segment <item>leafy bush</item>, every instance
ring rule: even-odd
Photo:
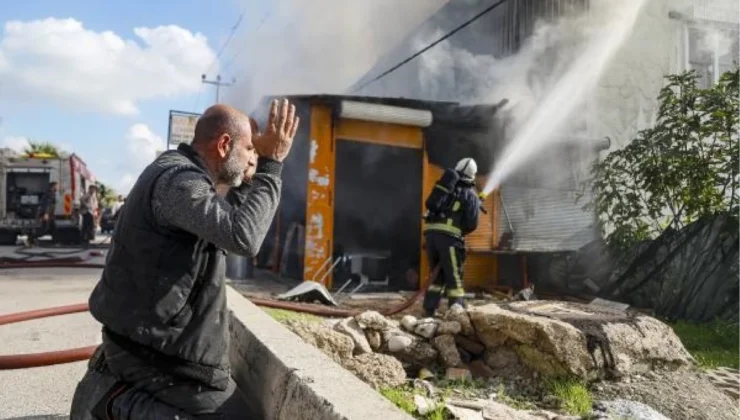
[[[724,73],[717,84],[707,89],[697,88],[697,75],[692,71],[666,77],[667,83],[661,90],[658,99],[660,104],[655,126],[641,131],[626,147],[612,152],[602,161],[594,165],[590,182],[593,194],[585,209],[595,211],[604,237],[609,245],[621,249],[626,249],[641,241],[657,237],[667,229],[679,229],[705,215],[727,212],[734,215],[738,214],[740,150],[738,138],[740,104],[739,73],[737,65],[734,70]]]

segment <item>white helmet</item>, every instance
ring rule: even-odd
[[[464,158],[459,161],[455,167],[455,169],[461,176],[465,180],[473,182],[477,173],[477,165],[474,159],[470,158]]]

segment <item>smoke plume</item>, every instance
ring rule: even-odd
[[[391,49],[444,4],[446,0],[343,0],[273,0],[270,12],[264,24],[256,32],[246,31],[248,38],[236,41],[245,51],[234,65],[235,71],[238,75],[237,84],[228,94],[227,101],[249,111],[253,109],[261,97],[268,95],[321,93],[326,94],[340,94],[360,78],[375,64],[376,60]]]
[[[423,99],[460,102],[464,104],[495,103],[504,98],[509,102],[496,116],[499,125],[505,127],[505,139],[487,139],[499,143],[496,148],[498,153],[532,115],[536,108],[561,81],[572,64],[589,46],[589,42],[603,30],[620,5],[593,2],[589,11],[577,8],[566,10],[559,16],[534,21],[534,29],[513,55],[495,49],[495,38],[480,36],[477,45],[468,42],[475,37],[468,37],[465,45],[456,44],[454,38],[444,41],[420,57],[418,75]],[[537,168],[520,175],[519,182],[541,186],[577,183],[583,177],[594,156],[592,144],[572,140],[569,147],[545,148],[527,168]],[[590,98],[586,98],[559,131],[548,133],[553,139],[562,138],[594,140],[595,133],[589,131],[588,120],[595,117],[593,110],[587,106]],[[416,39],[415,48],[421,48],[444,33],[439,28],[431,28]],[[577,168],[563,164],[565,159],[575,160]]]

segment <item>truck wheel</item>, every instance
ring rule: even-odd
[[[12,246],[16,245],[17,241],[18,234],[14,232],[0,232],[0,245],[8,245]]]
[[[53,243],[57,244],[66,245],[79,245],[81,242],[80,232],[76,229],[72,228],[73,229],[68,228],[64,229],[57,229],[52,238]]]

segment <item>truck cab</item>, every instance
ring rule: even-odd
[[[54,243],[73,244],[81,243],[81,223],[79,213],[79,201],[89,186],[95,182],[93,175],[88,171],[85,163],[78,155],[20,154],[8,149],[1,149],[0,154],[0,245],[15,245],[19,235],[27,235],[41,226],[38,216],[40,202],[51,182],[58,182],[57,202],[54,213],[56,228],[51,236]]]

